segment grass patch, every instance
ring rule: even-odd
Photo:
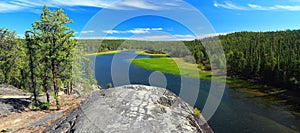
[[[188,63],[186,62],[181,58],[171,58],[164,57],[160,58],[137,58],[130,61],[135,65],[138,66],[147,70],[154,71],[160,71],[166,73],[177,75],[181,75],[187,77],[206,80],[211,80],[211,73],[209,72],[201,71],[201,70],[197,68],[197,64]]]
[[[100,52],[94,53],[86,54],[86,56],[98,56],[108,54],[115,54],[121,52],[121,50],[113,50],[115,51],[110,51]]]
[[[169,57],[169,55],[167,54],[151,54],[144,51],[135,51],[136,54],[145,55],[153,57]]]

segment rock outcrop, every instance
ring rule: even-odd
[[[184,101],[173,93],[165,89],[156,87],[137,85],[128,85],[119,87],[96,91],[92,94],[83,102],[79,108],[73,111],[47,128],[44,132],[112,132],[138,132],[136,133],[145,132],[213,132],[208,125],[202,116],[199,118],[195,116],[189,104]]]
[[[13,86],[9,85],[5,85],[1,84],[0,87],[0,117],[4,115],[10,114],[12,112],[19,112],[24,110],[30,103],[30,94],[23,92]]]

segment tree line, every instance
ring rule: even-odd
[[[36,20],[32,25],[32,29],[25,31],[25,39],[18,39],[15,32],[11,32],[6,29],[0,29],[0,73],[0,84],[10,84],[24,90],[27,90],[33,93],[34,97],[34,104],[37,104],[37,95],[40,93],[45,93],[47,98],[47,102],[50,103],[49,92],[53,92],[57,107],[60,107],[58,96],[58,93],[61,88],[66,88],[68,93],[72,93],[74,87],[78,87],[79,86],[88,89],[90,88],[92,84],[97,84],[93,76],[93,71],[91,68],[92,63],[88,57],[84,56],[83,48],[79,46],[77,41],[74,37],[74,31],[65,25],[69,24],[73,21],[66,16],[61,8],[52,12],[44,5],[43,11],[40,16],[40,20]]]
[[[222,36],[219,37],[226,53],[227,61],[229,65],[230,74],[252,79],[257,79],[266,83],[281,87],[295,88],[299,89],[300,85],[300,30],[286,30],[288,31],[265,32],[242,32],[234,33]]]
[[[138,49],[143,50],[150,50],[167,53],[172,57],[180,57],[192,63],[197,63],[201,69],[210,70],[210,62],[213,61],[220,65],[225,65],[224,61],[219,60],[218,57],[214,56],[213,51],[210,52],[211,57],[209,58],[207,51],[203,46],[203,42],[208,43],[215,43],[214,41],[220,40],[226,57],[226,62],[228,71],[228,75],[235,77],[255,80],[278,87],[291,88],[300,88],[300,30],[287,30],[285,31],[263,32],[239,32],[196,40],[179,42],[175,41],[149,41],[127,40],[80,40],[83,42],[88,42],[91,44],[86,46],[85,50],[92,49],[97,49],[98,52],[118,49],[123,50],[134,50]],[[190,55],[192,55],[194,59],[191,59]]]
[[[188,41],[184,42],[193,54],[197,63],[201,66],[206,65],[210,60],[202,44],[204,42],[208,40],[220,40],[226,57],[228,75],[235,77],[247,79],[253,79],[265,84],[269,84],[273,86],[285,88],[300,89],[300,30],[287,30],[285,31],[263,32],[241,32],[231,33],[226,35],[222,35],[214,37],[201,39],[201,40]]]

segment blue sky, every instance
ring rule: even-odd
[[[75,30],[77,37],[104,38],[134,38],[157,39],[171,39],[188,40],[207,35],[229,33],[239,31],[271,31],[291,29],[300,29],[300,0],[211,0],[187,0],[183,1],[179,0],[62,0],[42,0],[38,1],[32,0],[2,0],[0,3],[0,27],[15,31],[22,37],[25,31],[31,28],[31,24],[39,17],[43,5],[45,4],[52,10],[62,7],[65,12],[75,23],[67,25]],[[136,13],[145,14],[142,16],[134,17],[124,21],[113,27],[109,27],[109,23],[115,23],[112,21],[119,21],[118,18],[122,18],[127,13]],[[186,25],[164,16],[169,14],[178,16],[193,23],[193,27],[186,28]],[[216,33],[206,31],[205,27],[199,20],[207,20]],[[199,19],[195,17],[188,16],[194,12],[200,12],[207,19]],[[147,15],[153,12],[162,13],[162,16]],[[103,10],[107,10],[106,15],[103,15]],[[201,33],[201,35],[193,31]]]

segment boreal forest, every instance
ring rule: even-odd
[[[181,42],[171,41],[154,41],[120,40],[79,40],[79,44],[83,45],[86,52],[92,51],[96,52],[100,52],[121,49],[119,50],[129,49],[154,50],[151,52],[158,52],[167,53],[172,57],[183,57],[187,62],[197,63],[202,70],[210,70],[210,66],[209,64],[210,60],[202,43],[211,40],[215,40],[219,39],[224,50],[224,53],[226,57],[227,71],[228,76],[244,79],[251,79],[259,83],[265,84],[286,89],[299,89],[300,85],[300,30],[287,30],[285,31],[261,32],[239,32],[191,41],[183,41],[187,49],[178,47],[182,47]],[[176,44],[177,47],[169,47]],[[190,54],[193,56],[191,60]]]

